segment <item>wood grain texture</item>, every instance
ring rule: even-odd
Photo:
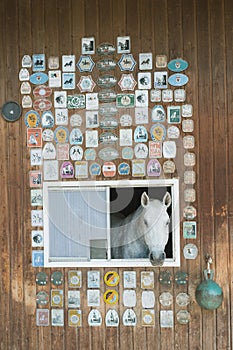
[[[172,286],[163,286],[158,282],[159,274],[163,269],[154,268],[155,284],[154,290],[156,298],[154,327],[141,326],[141,297],[140,272],[153,269],[137,268],[137,304],[135,309],[138,321],[137,327],[124,327],[121,319],[126,308],[123,304],[123,268],[117,269],[121,282],[116,288],[121,296],[116,307],[120,318],[120,327],[105,327],[105,314],[110,307],[101,298],[100,309],[103,319],[101,327],[90,327],[87,322],[88,314],[91,309],[87,304],[87,269],[82,268],[81,302],[82,306],[82,328],[69,327],[67,301],[69,269],[60,269],[64,276],[64,284],[58,288],[63,290],[65,298],[64,311],[65,327],[36,327],[36,295],[38,291],[56,289],[50,282],[42,288],[35,284],[35,275],[40,270],[32,267],[31,256],[30,191],[28,176],[30,155],[26,145],[26,129],[23,119],[11,124],[0,118],[0,156],[1,162],[0,211],[0,267],[1,271],[0,286],[0,350],[48,349],[65,350],[140,350],[186,349],[199,350],[230,350],[233,345],[232,320],[233,308],[233,260],[232,256],[233,242],[233,158],[232,153],[233,141],[233,91],[233,57],[232,40],[233,4],[231,0],[162,0],[51,0],[47,1],[23,0],[1,0],[0,5],[0,105],[10,100],[21,102],[18,77],[22,56],[26,54],[45,53],[46,57],[57,56],[61,59],[62,54],[75,54],[77,61],[81,53],[81,38],[94,36],[97,44],[109,42],[115,45],[117,36],[130,36],[132,53],[137,61],[139,52],[153,52],[153,56],[164,53],[169,59],[181,57],[189,62],[189,83],[186,88],[187,102],[193,104],[197,163],[195,167],[197,199],[194,205],[198,209],[196,242],[199,252],[197,259],[193,261],[184,260],[182,249],[189,240],[184,240],[181,232],[181,268],[168,269],[173,277]],[[195,300],[195,289],[203,278],[203,271],[206,267],[205,254],[210,254],[213,259],[214,278],[223,289],[224,296],[223,303],[217,311],[207,311],[200,308]],[[160,328],[160,310],[159,295],[165,291],[170,291],[174,299],[170,308],[174,313],[174,328]],[[189,293],[192,301],[188,307],[192,318],[188,326],[180,325],[176,322],[176,314],[180,309],[174,300],[180,291]],[[189,273],[188,286],[179,287],[174,281],[175,273],[181,269]],[[99,269],[101,276],[101,297],[107,288],[102,278],[108,269]],[[182,157],[180,153],[176,159],[181,174],[183,170]],[[56,269],[45,269],[49,276]],[[94,68],[93,75],[95,80],[99,72]],[[117,69],[116,74],[119,79],[122,73]],[[92,59],[98,60],[97,53]],[[181,196],[184,187],[181,183]],[[137,65],[135,75],[139,69]]]

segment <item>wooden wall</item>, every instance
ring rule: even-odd
[[[18,74],[23,54],[46,53],[47,57],[51,55],[73,54],[80,55],[80,39],[85,36],[95,36],[97,44],[106,41],[114,43],[117,36],[130,35],[134,52],[152,52],[156,54],[166,54],[169,59],[181,57],[190,62],[189,73],[190,81],[187,92],[194,107],[195,133],[197,145],[198,160],[196,168],[197,176],[198,236],[196,243],[200,252],[195,261],[182,259],[181,268],[189,273],[189,283],[186,291],[193,297],[189,308],[191,320],[188,326],[182,326],[176,323],[172,329],[161,329],[159,325],[158,305],[156,312],[156,327],[148,328],[139,326],[135,328],[121,326],[117,328],[96,327],[91,329],[85,320],[81,329],[69,328],[66,321],[64,327],[37,327],[35,323],[36,302],[35,268],[31,266],[30,209],[30,195],[28,183],[28,166],[25,125],[22,119],[14,123],[7,123],[0,117],[0,145],[1,175],[0,198],[0,266],[1,270],[0,285],[1,289],[0,302],[0,346],[1,350],[38,349],[99,349],[149,349],[183,349],[198,350],[202,349],[231,350],[233,345],[232,330],[232,314],[233,270],[232,259],[233,237],[233,158],[232,153],[233,141],[233,45],[233,0],[42,0],[1,0],[0,5],[0,105],[10,100],[20,101]],[[207,253],[214,259],[215,280],[223,287],[224,299],[221,307],[215,311],[202,310],[194,300],[195,287],[200,283]],[[155,292],[157,297],[164,288],[156,283]],[[181,290],[173,284],[171,291],[175,295]],[[155,276],[157,279],[159,271],[155,268]],[[169,269],[173,274],[179,269]],[[121,304],[118,312],[123,313]],[[137,269],[138,279],[141,269]],[[176,313],[176,306],[173,302],[173,308]],[[84,279],[87,272],[83,269]],[[105,270],[100,269],[103,276]],[[119,269],[120,276],[123,270]]]

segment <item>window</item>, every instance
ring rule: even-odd
[[[147,208],[150,199],[158,199],[161,204],[168,196],[171,200],[165,209],[164,218],[167,222],[160,224],[160,213],[154,225],[160,229],[156,231],[155,241],[161,241],[165,225],[167,225],[168,241],[164,244],[166,256],[163,266],[179,266],[180,262],[179,202],[179,179],[165,179],[163,180],[139,180],[86,182],[86,181],[47,182],[43,183],[43,193],[44,201],[43,205],[44,217],[44,258],[46,267],[124,266],[152,266],[149,256],[150,252],[150,244],[154,245],[153,230],[147,231],[147,226],[151,226],[151,214],[146,219],[141,203]],[[138,254],[133,244],[140,241],[144,242],[144,251],[140,244]],[[153,221],[160,209],[156,207],[153,211]],[[148,247],[145,248],[145,240]],[[146,232],[151,232],[148,236]],[[128,239],[126,244],[125,237]]]

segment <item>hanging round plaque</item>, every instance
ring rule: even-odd
[[[13,122],[19,119],[21,115],[21,108],[19,104],[15,102],[11,101],[7,102],[2,106],[2,115],[5,120],[11,122]]]

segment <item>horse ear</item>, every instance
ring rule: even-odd
[[[163,198],[163,204],[168,208],[171,204],[172,201],[171,196],[169,192],[166,192],[166,193]]]
[[[142,196],[141,197],[141,205],[144,207],[148,206],[149,202],[149,198],[147,194],[145,193],[147,192],[143,192]]]

